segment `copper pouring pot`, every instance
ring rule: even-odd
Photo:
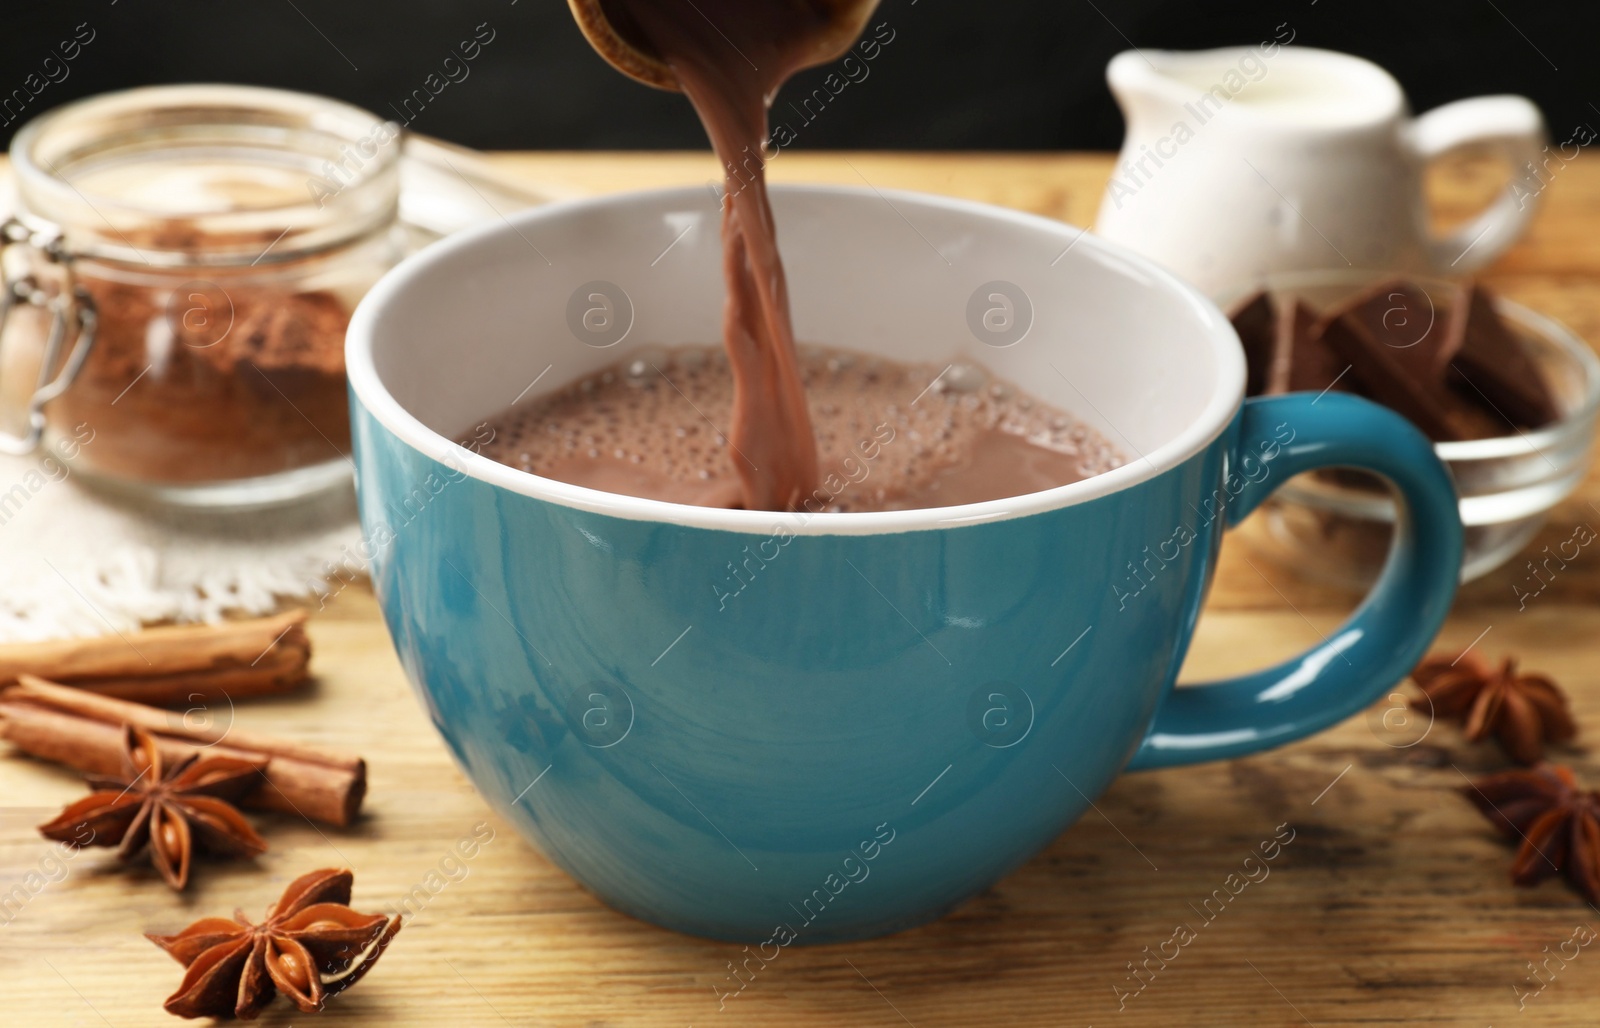
[[[600,0],[567,0],[581,31],[597,52],[619,71],[645,84],[668,91],[681,91],[677,78],[669,66],[645,42],[627,38],[614,27],[607,17]],[[818,41],[814,55],[806,61],[804,66],[823,64],[843,56],[861,35],[868,19],[877,6],[878,0],[748,0],[748,2],[801,2],[818,11],[828,23],[828,30]]]

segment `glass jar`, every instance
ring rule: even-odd
[[[348,487],[351,472],[343,342],[349,314],[360,297],[404,252],[398,216],[400,128],[359,108],[315,96],[251,87],[200,85],[144,88],[95,97],[55,109],[20,129],[11,146],[18,210],[5,229],[7,348],[20,353],[1,364],[0,402],[18,402],[16,378],[32,384],[20,428],[5,437],[5,449],[24,452],[44,444],[94,484],[172,505],[237,508],[271,506]]]

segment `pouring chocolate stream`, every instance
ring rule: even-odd
[[[729,435],[747,509],[791,510],[816,487],[820,475],[817,447],[797,363],[785,280],[761,160],[754,178],[747,183],[735,174],[748,154],[764,155],[769,103],[781,85],[798,70],[836,58],[853,44],[877,0],[568,0],[578,23],[599,53],[621,71],[654,87],[684,91],[697,111],[725,171],[722,238],[727,297],[724,313],[724,341],[734,376],[734,401]]]

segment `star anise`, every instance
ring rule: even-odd
[[[320,1011],[327,998],[354,985],[374,965],[401,925],[401,918],[361,914],[348,907],[354,875],[349,870],[327,869],[305,874],[289,885],[261,923],[251,923],[240,910],[232,918],[204,918],[175,936],[146,935],[189,969],[178,989],[163,1005],[169,1013],[186,1018],[207,1017],[253,1019],[280,989],[304,1013]]]
[[[1510,838],[1522,840],[1511,869],[1512,880],[1519,885],[1533,885],[1560,872],[1592,904],[1600,904],[1600,791],[1581,789],[1569,768],[1547,764],[1531,770],[1515,770],[1489,775],[1462,791],[1488,819]]]
[[[47,838],[79,846],[119,846],[119,857],[129,861],[147,847],[154,866],[173,889],[182,890],[187,884],[194,845],[224,856],[251,857],[266,851],[267,845],[231,803],[257,784],[261,764],[236,758],[192,753],[167,769],[155,740],[143,730],[127,726],[124,739],[124,774],[121,778],[89,777],[92,794],[69,805],[53,820],[38,829]]]
[[[1564,743],[1575,737],[1577,730],[1565,696],[1552,680],[1540,674],[1518,674],[1514,658],[1506,658],[1497,670],[1469,652],[1452,663],[1442,658],[1427,659],[1411,673],[1427,699],[1411,701],[1414,709],[1435,711],[1441,717],[1463,721],[1463,735],[1470,741],[1479,741],[1493,734],[1507,754],[1516,762],[1531,766],[1543,759],[1545,742]]]

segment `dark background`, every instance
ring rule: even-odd
[[[849,87],[800,135],[799,148],[1115,149],[1122,122],[1102,80],[1105,60],[1130,45],[1187,49],[1265,41],[1287,23],[1297,43],[1343,50],[1376,60],[1398,76],[1418,111],[1465,95],[1522,92],[1542,105],[1558,140],[1584,122],[1600,123],[1600,3],[1532,3],[1521,0],[1208,0],[884,0],[873,21],[889,23],[895,38],[870,66],[870,77]],[[389,114],[485,22],[494,35],[461,81],[444,87],[411,121],[417,130],[480,148],[690,148],[706,144],[683,98],[637,85],[609,69],[586,45],[562,0],[54,0],[6,0],[0,43],[0,99],[24,88],[25,110],[13,99],[0,133],[6,139],[28,117],[78,96],[136,85],[190,81],[222,81],[271,85],[331,95]],[[67,66],[67,77],[28,95],[24,81],[84,22],[95,37]],[[817,84],[800,79],[790,93]]]

